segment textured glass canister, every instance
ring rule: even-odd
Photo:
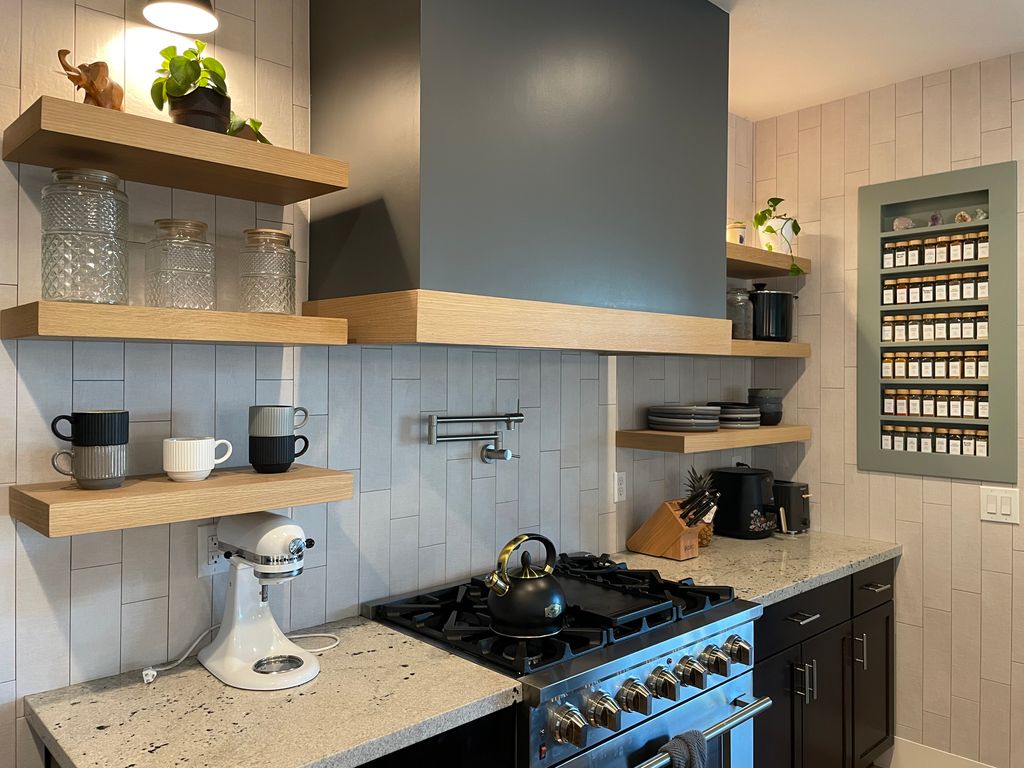
[[[114,304],[126,304],[128,300],[127,240],[128,202],[126,195],[118,188],[119,178],[109,172],[87,169],[57,169],[52,172],[53,182],[43,187],[41,201],[42,248],[42,299],[51,300]]]
[[[216,285],[215,280],[215,256],[213,244],[204,241],[208,225],[202,221],[183,219],[158,219],[154,223],[158,231],[156,237],[147,244],[146,261],[146,305],[151,306],[190,309],[211,310],[215,308]]]
[[[295,255],[290,246],[290,235],[285,231],[261,228],[245,230],[246,242],[242,249],[239,267],[241,298],[242,311],[287,314],[295,314]]]

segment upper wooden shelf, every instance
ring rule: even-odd
[[[205,480],[197,482],[173,482],[163,474],[127,478],[122,487],[109,490],[80,490],[72,481],[10,486],[10,515],[49,538],[201,519],[352,498],[353,479],[350,473],[295,464],[288,472],[277,474],[259,474],[250,468],[217,470]]]
[[[49,167],[97,168],[115,173],[123,179],[217,195],[287,205],[348,187],[348,166],[346,162],[135,115],[43,95],[3,132],[3,160]]]
[[[791,256],[750,246],[726,242],[726,272],[729,277],[744,279],[752,279],[788,276],[791,263]],[[795,260],[805,273],[810,273],[812,268],[811,260],[797,256]]]
[[[811,439],[811,427],[803,425],[779,425],[761,427],[757,429],[721,429],[716,432],[694,433],[684,433],[647,430],[621,430],[616,432],[616,447],[689,454],[713,451],[746,448],[792,442],[807,441]]]
[[[0,312],[0,339],[50,338],[109,339],[145,341],[260,344],[273,345],[343,345],[347,343],[348,323],[343,319],[307,317],[272,314],[174,309],[167,308],[41,301],[5,309]]]
[[[809,343],[803,342],[778,342],[732,339],[731,353],[732,357],[759,357],[782,358],[809,358],[811,354],[811,347]]]

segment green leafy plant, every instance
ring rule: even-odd
[[[227,133],[231,135],[238,135],[248,128],[252,133],[254,138],[259,142],[267,144],[272,143],[261,133],[262,121],[252,117],[246,119],[239,116],[232,110]]]
[[[161,68],[157,70],[158,76],[151,86],[151,98],[158,110],[162,110],[168,98],[181,97],[199,88],[210,88],[223,96],[227,97],[226,73],[222,64],[215,57],[203,55],[207,43],[196,39],[194,48],[189,48],[179,55],[176,46],[168,46],[159,52],[163,58]]]
[[[789,269],[790,275],[797,276],[805,273],[797,263],[793,251],[793,244],[785,234],[785,222],[791,222],[791,228],[794,238],[800,233],[801,229],[797,220],[785,213],[779,213],[778,208],[784,202],[783,198],[774,197],[767,200],[766,207],[754,214],[753,223],[764,233],[777,235],[785,241],[789,247],[791,258],[791,264]],[[777,228],[768,222],[772,220],[782,220],[782,225]],[[773,251],[771,243],[766,243],[766,250]]]

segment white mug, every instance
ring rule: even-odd
[[[218,440],[212,437],[180,437],[163,439],[163,469],[172,480],[182,482],[200,481],[208,477],[215,465],[222,463],[232,455],[232,444],[226,440]],[[228,448],[222,457],[216,458],[216,447],[222,444]]]

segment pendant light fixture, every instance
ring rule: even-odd
[[[218,26],[218,20],[214,13],[212,0],[148,0],[143,10],[144,17],[153,25],[170,31],[185,34],[204,34],[214,31]]]

